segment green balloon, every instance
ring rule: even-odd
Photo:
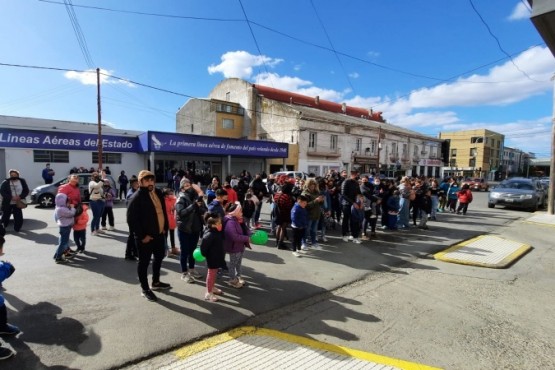
[[[196,248],[193,253],[193,258],[194,256],[195,261],[200,262],[206,261],[204,260],[206,259],[202,254],[200,248]]]
[[[256,232],[251,235],[250,239],[253,244],[258,245],[263,245],[267,243],[268,239],[268,235],[265,231],[261,230],[257,230]]]

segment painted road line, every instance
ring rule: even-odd
[[[269,329],[252,327],[241,327],[186,346],[176,351],[175,355],[178,359],[164,369],[212,369],[216,368],[229,369],[319,369],[384,369],[429,370],[438,368],[429,366],[326,343],[312,339]]]
[[[501,238],[496,236],[486,235],[482,235],[457,244],[441,252],[435,254],[434,258],[442,261],[468,265],[495,268],[502,268],[506,267],[515,261],[531,249],[532,247],[526,244]]]

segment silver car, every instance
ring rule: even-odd
[[[68,182],[68,177],[53,182],[52,184],[47,184],[36,187],[31,192],[31,204],[37,204],[41,207],[53,207],[54,205],[55,197],[58,191],[59,186]],[[81,198],[83,202],[88,202],[89,196],[88,185],[91,179],[91,173],[78,173]],[[117,191],[115,179],[110,175],[106,175],[111,184],[111,187]]]
[[[500,205],[518,208],[527,209],[531,211],[535,211],[539,208],[545,207],[546,203],[547,194],[543,185],[537,180],[522,178],[511,178],[501,182],[501,183],[493,188],[491,188],[488,199],[488,207],[493,209],[496,205]]]

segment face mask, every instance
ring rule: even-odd
[[[223,200],[222,202],[222,206],[223,206],[227,205],[228,201],[229,200]]]
[[[221,225],[216,225],[216,229],[218,232],[222,231],[222,225],[220,224]]]

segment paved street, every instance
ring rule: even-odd
[[[10,320],[24,331],[19,337],[5,342],[18,352],[16,357],[0,365],[24,369],[62,368],[85,369],[118,368],[128,363],[133,368],[154,368],[177,360],[172,351],[187,343],[242,325],[261,326],[340,345],[437,367],[456,369],[512,368],[517,369],[553,368],[555,329],[553,321],[555,303],[553,227],[522,222],[532,214],[526,212],[486,207],[486,193],[477,193],[467,217],[442,213],[440,222],[430,223],[430,229],[391,233],[379,232],[377,240],[360,245],[342,242],[335,232],[322,250],[298,259],[286,251],[277,251],[271,242],[246,253],[243,270],[250,285],[238,291],[223,285],[226,294],[220,304],[203,301],[203,284],[186,284],[179,279],[179,262],[169,258],[163,263],[162,280],[173,285],[172,291],[158,294],[159,303],[150,303],[140,296],[135,263],[122,260],[127,232],[124,207],[116,210],[116,231],[106,236],[88,237],[87,254],[66,265],[56,265],[52,260],[58,233],[51,210],[28,208],[22,233],[14,235],[9,226],[4,256],[16,265],[17,271],[4,285]],[[490,233],[533,245],[533,250],[507,269],[499,270],[451,264],[433,260],[430,255],[457,242],[484,233]]]

